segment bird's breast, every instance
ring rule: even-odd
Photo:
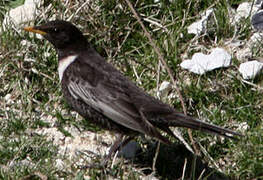
[[[61,83],[63,76],[63,75],[68,66],[75,61],[78,56],[76,55],[69,55],[71,56],[64,57],[64,58],[59,60],[58,69],[59,77]]]

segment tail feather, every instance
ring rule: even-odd
[[[184,127],[205,132],[222,136],[233,139],[236,139],[236,136],[243,136],[243,135],[234,131],[227,129],[214,125],[198,120],[189,116],[185,115],[181,113],[174,113],[172,114],[167,116],[166,118],[168,122],[168,126],[179,127]]]

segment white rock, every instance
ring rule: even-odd
[[[169,91],[170,91],[172,87],[170,82],[166,81],[162,82],[159,88],[157,93],[157,97],[162,98],[162,97],[166,97],[167,96]]]
[[[24,4],[25,5],[22,5],[10,10],[10,11],[6,13],[3,23],[3,27],[4,31],[8,26],[12,26],[16,27],[23,23],[31,21],[35,19],[37,12],[37,7],[40,5],[41,1],[42,0],[26,0]]]
[[[202,16],[201,20],[195,22],[190,25],[187,29],[189,34],[194,34],[198,35],[202,34],[205,30],[209,16],[211,15],[214,10],[215,9],[210,8],[212,9],[209,9],[202,14]]]
[[[259,61],[253,60],[255,61],[251,61],[240,64],[239,71],[242,75],[243,78],[246,79],[253,79],[256,75],[260,73],[260,72],[263,68],[263,63],[257,62]]]
[[[210,71],[217,68],[223,67],[227,67],[230,65],[231,61],[231,56],[228,52],[221,48],[216,48],[212,50],[211,54],[207,55],[206,55],[202,53],[195,53],[192,58],[191,60],[187,60],[183,61],[180,65],[183,69],[186,69],[194,73],[199,74],[203,74],[208,71]]]
[[[237,23],[239,22],[241,18],[246,18],[250,15],[250,11],[252,15],[256,13],[259,10],[260,6],[256,6],[254,5],[251,11],[252,2],[244,2],[242,3],[238,6],[238,7],[236,11],[236,14],[234,18],[234,22]]]

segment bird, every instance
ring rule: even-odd
[[[77,27],[70,22],[62,20],[50,21],[38,26],[25,27],[24,30],[30,32],[40,34],[53,45],[58,55],[58,73],[63,95],[68,104],[85,119],[94,124],[104,129],[115,132],[119,135],[117,139],[111,147],[109,152],[108,157],[119,149],[121,145],[128,142],[137,135],[144,134],[156,139],[166,144],[172,144],[168,137],[176,137],[170,127],[182,127],[227,137],[233,139],[242,135],[239,133],[231,130],[207,123],[178,111],[171,106],[150,95],[140,88],[132,81],[108,62],[96,51]],[[166,132],[167,136],[162,135]],[[123,140],[124,135],[127,138]]]

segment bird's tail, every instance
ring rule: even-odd
[[[231,130],[227,129],[214,125],[198,120],[189,116],[182,114],[184,113],[179,113],[177,112],[166,116],[166,120],[168,121],[168,126],[179,127],[184,127],[205,132],[222,136],[227,137],[232,139],[236,139],[237,136],[243,136],[242,134],[235,132]]]

